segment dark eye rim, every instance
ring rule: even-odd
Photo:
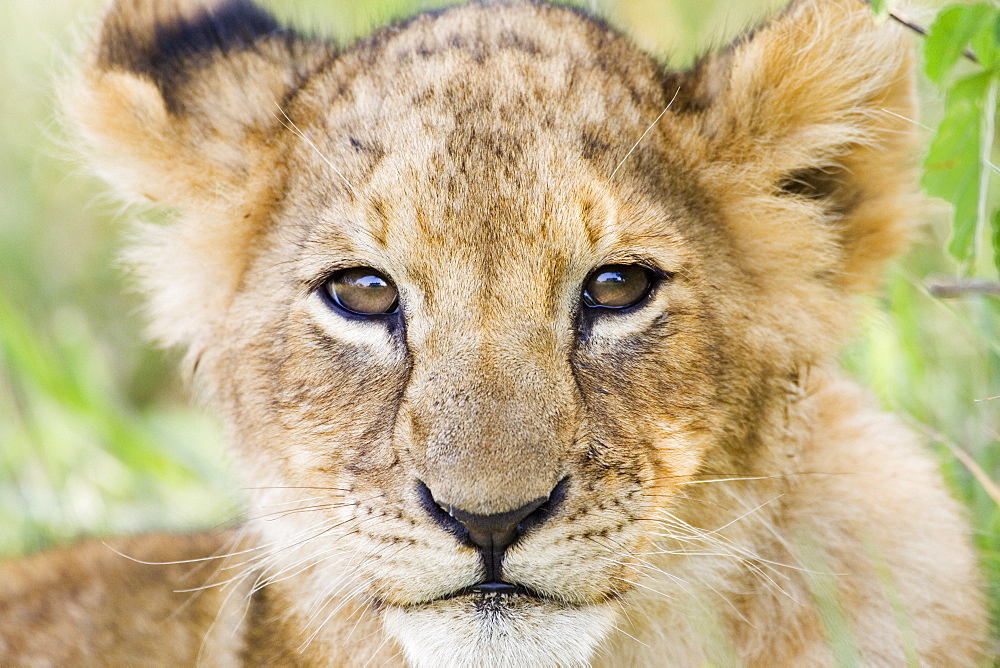
[[[674,274],[661,269],[647,262],[633,262],[623,261],[602,264],[596,267],[587,275],[580,293],[580,303],[584,310],[594,313],[611,313],[624,314],[640,309],[646,305],[662,283],[672,278]],[[619,306],[612,306],[596,303],[588,294],[587,286],[592,278],[601,271],[605,271],[610,267],[637,267],[645,273],[648,280],[646,288],[640,297],[631,303]]]
[[[341,267],[326,274],[321,279],[317,281],[314,290],[328,307],[343,317],[354,320],[364,320],[395,319],[399,317],[401,310],[398,289],[393,281],[385,272],[373,267],[365,265],[353,265],[355,266]],[[359,312],[349,308],[340,301],[335,290],[330,289],[330,285],[340,274],[357,269],[368,270],[381,277],[398,292],[392,304],[392,310],[376,313],[369,313]]]

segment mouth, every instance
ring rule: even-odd
[[[442,601],[465,597],[474,597],[480,600],[484,600],[514,597],[520,597],[539,601],[556,602],[552,598],[524,586],[501,581],[490,581],[481,583],[460,589],[445,595],[436,600]]]
[[[617,615],[615,607],[598,603],[577,605],[557,599],[526,586],[494,579],[458,589],[421,604],[386,607],[383,612],[383,623],[388,633],[399,642],[414,665],[484,665],[484,657],[492,657],[507,665],[589,665],[592,654],[615,626]]]

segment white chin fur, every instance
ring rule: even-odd
[[[516,597],[478,601],[470,596],[410,608],[391,607],[384,611],[385,628],[402,646],[409,663],[416,668],[531,667],[554,666],[587,666],[598,645],[614,626],[614,614],[610,606],[599,605],[568,607]]]

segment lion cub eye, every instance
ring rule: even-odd
[[[398,309],[398,291],[391,281],[381,273],[369,267],[357,267],[337,271],[322,287],[325,297],[336,308],[349,314],[366,316],[395,313]]]
[[[586,306],[594,308],[623,309],[636,305],[648,296],[655,282],[655,277],[650,269],[637,265],[614,264],[602,266],[592,272],[585,283],[582,296],[583,302]]]

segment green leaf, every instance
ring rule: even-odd
[[[974,53],[981,65],[990,70],[996,70],[1000,60],[1000,9],[992,9],[993,16],[984,20],[979,29],[973,36],[970,42]]]
[[[885,15],[888,11],[888,0],[871,0],[870,3],[871,8],[874,14],[880,17]]]
[[[980,147],[985,99],[992,80],[992,74],[988,72],[968,77],[955,83],[947,93],[944,116],[939,126],[926,159],[923,185],[929,194],[945,199],[954,206],[953,236],[948,250],[960,260],[967,259],[973,249],[977,222],[982,170]]]
[[[962,56],[964,50],[974,37],[983,32],[984,26],[993,26],[997,15],[997,9],[987,4],[950,7],[939,14],[929,30],[924,46],[925,70],[928,77],[940,86],[943,82],[944,78]],[[989,41],[989,37],[981,39],[985,42]]]

